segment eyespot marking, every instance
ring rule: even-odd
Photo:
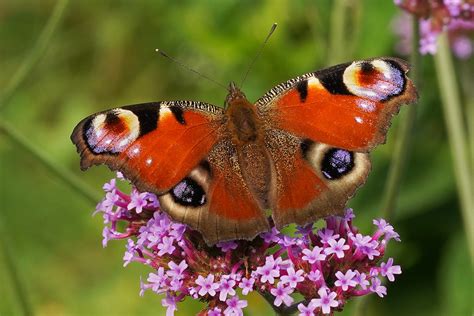
[[[199,207],[205,204],[207,200],[204,190],[194,179],[189,177],[185,178],[173,188],[170,192],[174,202],[183,206]]]
[[[102,153],[116,154],[121,152],[129,145],[136,140],[140,132],[140,125],[138,117],[131,111],[124,109],[115,109],[105,113],[99,114],[94,117],[84,125],[84,140],[93,153],[99,154]]]
[[[322,164],[321,169],[322,173],[326,179],[333,180],[338,179],[347,174],[354,168],[354,156],[352,152],[343,149],[335,148],[331,148],[325,153],[321,163]]]
[[[377,59],[370,61],[354,62],[346,68],[343,74],[343,81],[349,91],[355,95],[373,101],[384,101],[403,92],[406,82],[404,73],[400,67],[394,62],[387,60]]]

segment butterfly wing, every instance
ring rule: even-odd
[[[172,101],[140,104],[118,108],[95,114],[81,121],[73,131],[71,138],[81,156],[81,168],[86,169],[95,164],[106,164],[111,169],[121,171],[141,191],[152,192],[159,195],[161,207],[174,219],[189,225],[202,233],[205,240],[210,244],[224,240],[254,237],[258,233],[269,228],[266,216],[245,182],[237,160],[236,151],[223,130],[223,110],[210,104],[186,101]]]
[[[295,78],[279,85],[268,92],[256,103],[261,117],[265,118],[267,127],[265,143],[272,160],[274,184],[270,198],[275,222],[279,228],[293,222],[304,224],[329,214],[341,214],[347,201],[365,181],[370,168],[370,163],[367,152],[384,141],[391,117],[398,111],[401,104],[415,102],[417,95],[413,83],[405,76],[409,66],[403,61],[393,58],[380,58],[343,64]]]
[[[180,181],[205,158],[217,141],[217,136],[223,111],[219,108],[206,103],[183,101],[172,101],[140,104],[118,108],[95,114],[86,118],[77,125],[72,134],[71,138],[81,156],[81,169],[86,169],[92,165],[101,164],[106,164],[109,168],[123,172],[126,176],[139,190],[152,192],[158,194],[165,193]]]
[[[370,161],[367,153],[353,152],[305,139],[300,138],[281,130],[272,130],[267,132],[265,139],[267,149],[271,157],[273,173],[272,178],[274,182],[270,196],[270,204],[273,211],[272,215],[275,223],[278,228],[294,223],[303,225],[329,215],[342,214],[347,201],[355,192],[358,187],[364,183],[370,170]]]
[[[297,136],[325,143],[335,147],[342,148],[353,151],[366,152],[375,146],[385,141],[385,136],[392,116],[397,113],[401,104],[415,102],[417,95],[413,84],[407,77],[408,65],[402,60],[394,58],[381,58],[372,60],[358,61],[339,65],[295,78],[279,85],[268,92],[256,103],[263,117],[267,117],[271,126],[290,132]]]
[[[235,239],[252,239],[259,233],[269,229],[269,224],[262,207],[251,192],[245,179],[238,160],[237,153],[230,139],[224,138],[212,149],[207,158],[170,192],[160,197],[160,204],[175,220],[186,223],[195,229],[201,232],[207,243],[211,245],[219,241]]]

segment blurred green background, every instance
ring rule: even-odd
[[[66,1],[26,1],[2,0],[0,6],[0,96],[4,97],[18,69],[40,57],[8,98],[0,98],[0,118],[8,122],[57,166],[71,172],[100,197],[102,184],[114,175],[105,167],[96,167],[83,174],[79,169],[79,158],[68,137],[76,123],[87,115],[116,106],[152,101],[181,99],[202,100],[222,106],[226,91],[161,57],[153,51],[157,46],[172,56],[220,82],[239,81],[273,22],[280,24],[248,77],[244,89],[250,100],[255,100],[274,85],[295,76],[338,62],[384,55],[396,55],[394,49],[397,39],[392,30],[393,19],[401,11],[390,1],[351,1],[346,17],[349,27],[342,42],[333,47],[334,31],[333,1],[114,1],[72,1],[67,4],[49,42],[42,31],[58,2],[62,6]],[[151,271],[135,263],[122,268],[125,241],[112,241],[104,250],[101,245],[102,222],[100,217],[90,217],[95,205],[62,181],[40,161],[23,148],[6,133],[0,133],[1,237],[3,242],[0,254],[0,315],[21,315],[23,311],[17,288],[23,289],[32,313],[39,315],[162,315],[161,298],[150,291],[139,298],[139,276],[145,277]],[[420,99],[417,119],[393,223],[403,242],[391,245],[388,253],[404,270],[395,283],[388,284],[388,297],[381,299],[374,295],[368,300],[366,315],[471,315],[473,294],[472,274],[457,196],[451,156],[448,145],[432,57],[422,57]],[[408,107],[404,107],[394,121],[386,144],[377,148],[372,155],[373,169],[368,181],[351,202],[357,214],[356,223],[366,234],[372,230],[371,219],[382,215],[381,205],[388,169],[397,139],[396,134]],[[251,296],[245,315],[272,314],[271,310],[259,296]],[[196,314],[202,306],[199,302],[189,300],[179,305],[178,315]],[[350,316],[358,302],[351,301],[342,314]],[[457,71],[465,70],[465,64],[457,62]]]

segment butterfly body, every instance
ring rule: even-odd
[[[230,83],[224,109],[203,102],[183,101],[167,101],[128,106],[97,113],[79,122],[71,136],[81,155],[81,165],[83,169],[95,164],[105,163],[112,169],[122,171],[138,189],[157,193],[163,210],[176,220],[184,223],[201,232],[208,243],[232,239],[251,239],[259,233],[268,230],[270,226],[265,210],[271,209],[274,223],[279,228],[291,223],[304,224],[325,216],[342,213],[347,201],[365,180],[370,169],[368,153],[373,147],[383,142],[392,116],[397,112],[401,104],[416,101],[416,90],[406,75],[408,68],[403,61],[393,58],[379,58],[343,64],[295,78],[276,86],[253,104],[234,83]]]

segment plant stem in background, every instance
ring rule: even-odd
[[[15,129],[12,125],[5,121],[0,116],[0,132],[2,132],[12,140],[16,144],[31,154],[38,161],[42,163],[45,167],[59,178],[75,192],[83,196],[83,197],[94,205],[103,198],[101,196],[78,178],[71,172],[49,158],[38,148],[33,144],[24,136]]]
[[[415,124],[417,108],[416,104],[412,104],[407,107],[406,115],[401,119],[401,124],[397,136],[393,158],[390,167],[385,187],[383,200],[381,209],[383,213],[381,216],[388,220],[392,219],[395,210],[400,188],[400,185],[403,178],[406,162],[409,155],[413,129]],[[412,16],[413,32],[412,41],[412,52],[410,60],[411,66],[410,76],[414,82],[415,86],[419,88],[420,63],[419,61],[420,57],[418,49],[417,50],[419,39],[419,22],[416,16]]]
[[[468,145],[470,149],[471,167],[471,179],[474,179],[474,97],[469,97],[467,101],[467,114],[468,122],[467,120],[468,128],[468,133],[469,137]],[[471,183],[472,188],[474,191],[474,183]],[[471,212],[473,211],[472,209]]]
[[[345,61],[345,41],[346,17],[348,5],[348,0],[333,0],[333,7],[331,11],[330,31],[329,40],[328,61],[328,65],[333,65]]]
[[[465,232],[467,236],[467,242],[470,253],[471,263],[474,266],[474,196],[471,173],[468,160],[468,144],[466,134],[466,128],[463,118],[461,102],[451,54],[446,31],[439,37],[438,44],[438,52],[434,57],[440,92],[449,141],[452,157],[455,176],[456,180]]]
[[[11,77],[5,88],[0,96],[0,109],[6,105],[16,90],[38,62],[45,52],[54,33],[63,17],[68,0],[58,0],[47,22],[30,53],[24,59],[17,70]],[[5,263],[6,272],[12,280],[12,284],[23,315],[28,316],[33,314],[33,310],[24,287],[15,262],[12,252],[9,247],[11,244],[8,238],[9,235],[3,213],[0,213],[0,236],[1,240],[0,244]],[[0,118],[0,131],[2,131],[18,144],[27,149],[43,162],[51,167],[50,169],[59,168],[47,160],[43,154],[29,143],[26,138],[22,136],[9,125]],[[64,172],[62,176],[67,176]]]
[[[35,45],[23,61],[17,70],[10,79],[0,97],[0,108],[6,106],[6,105],[16,90],[44,54],[55,31],[60,24],[69,0],[58,0],[45,26],[41,32],[37,40]]]
[[[5,270],[12,282],[12,287],[21,309],[22,315],[26,316],[33,315],[33,309],[30,303],[24,286],[17,269],[12,251],[10,249],[10,245],[12,245],[9,235],[6,231],[6,224],[5,219],[2,212],[0,212],[0,245],[1,251],[5,264]],[[6,289],[7,284],[2,284],[2,287]]]

